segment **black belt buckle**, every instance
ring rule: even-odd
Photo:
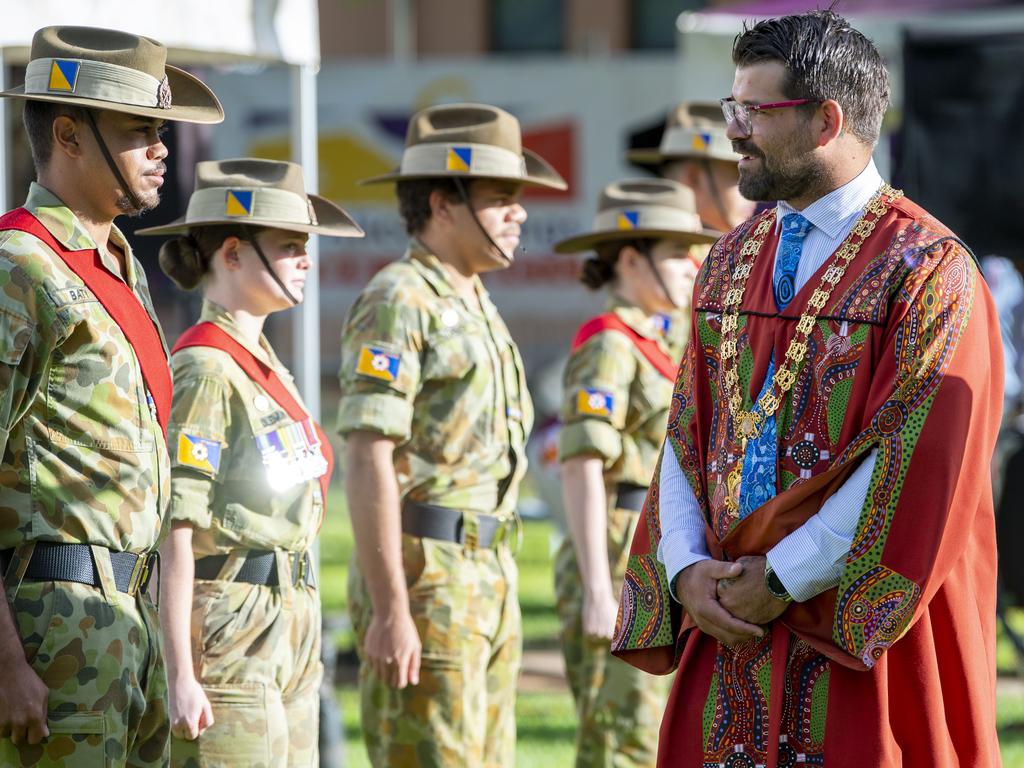
[[[293,553],[292,582],[293,587],[297,587],[303,583],[314,587],[314,584],[312,560],[309,551],[302,551],[304,552]]]

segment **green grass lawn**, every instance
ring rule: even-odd
[[[539,768],[569,766],[573,764],[575,729],[574,709],[569,694],[564,692],[525,692],[520,694],[517,706],[518,764]],[[554,610],[551,552],[551,525],[545,522],[526,521],[523,546],[518,556],[520,571],[520,600],[523,614],[524,644],[527,649],[556,648],[558,623]],[[325,617],[344,615],[347,570],[353,547],[352,536],[341,491],[335,487],[329,505],[332,512],[321,533],[322,592]],[[1024,768],[1024,694],[1005,692],[999,698],[999,730],[1005,768]],[[346,768],[365,768],[369,767],[360,732],[358,695],[354,686],[345,685],[338,688],[346,737]],[[997,657],[1001,673],[1013,671],[1017,663],[1010,645],[1000,636]],[[353,641],[351,630],[341,629],[334,634],[341,650],[352,651]],[[1015,627],[1024,633],[1024,611],[1016,611],[1011,618]]]

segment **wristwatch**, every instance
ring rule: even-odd
[[[769,593],[774,598],[789,603],[793,602],[793,599],[786,589],[778,575],[773,570],[770,563],[766,560],[764,578],[766,587]]]

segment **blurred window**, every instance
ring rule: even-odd
[[[565,0],[490,0],[490,11],[491,51],[506,52],[562,51],[565,47]]]
[[[644,50],[673,49],[676,45],[676,19],[682,11],[703,9],[707,4],[706,0],[631,0],[631,48]]]

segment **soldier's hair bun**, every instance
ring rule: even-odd
[[[615,262],[599,255],[587,258],[583,264],[580,279],[582,283],[593,290],[597,290],[615,279]]]
[[[208,266],[208,260],[204,258],[200,250],[200,245],[192,234],[174,237],[163,244],[159,253],[159,264],[164,273],[177,285],[184,290],[192,290],[198,286],[207,270]]]

